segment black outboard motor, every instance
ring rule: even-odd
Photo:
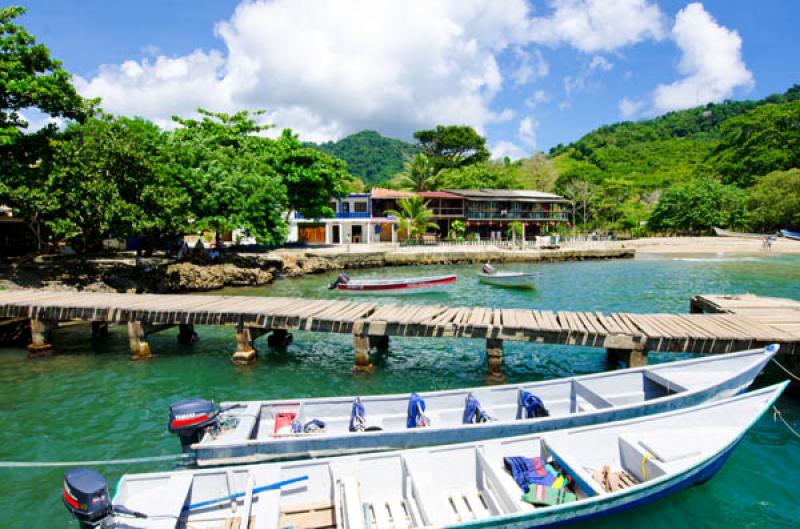
[[[215,408],[213,402],[201,399],[187,399],[170,405],[168,431],[172,433],[176,433],[179,437],[183,452],[189,452],[191,445],[198,442],[206,431],[219,429],[219,415],[220,411]]]
[[[108,528],[113,527],[112,512],[112,506],[109,496],[107,481],[102,475],[92,470],[84,468],[75,468],[65,473],[64,478],[63,500],[66,507],[79,522],[81,529],[102,528]]]
[[[340,273],[336,280],[330,284],[328,288],[331,289],[336,289],[339,284],[345,284],[349,282],[350,278],[347,274],[343,273]]]

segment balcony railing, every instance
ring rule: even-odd
[[[507,212],[504,214],[500,212],[476,212],[467,212],[466,217],[468,220],[475,219],[498,220],[531,220],[535,221],[540,220],[549,221],[553,220],[560,221],[565,221],[569,220],[569,214],[565,212]]]
[[[367,212],[336,212],[333,218],[340,219],[369,219],[371,215]],[[293,219],[300,220],[306,219],[303,215],[298,212],[293,212]]]

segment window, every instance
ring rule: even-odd
[[[367,211],[367,203],[365,202],[355,202],[354,205],[354,212],[361,213],[366,213]]]

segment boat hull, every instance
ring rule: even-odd
[[[245,440],[238,442],[211,444],[198,443],[193,446],[197,466],[209,466],[258,462],[313,457],[336,456],[369,451],[381,451],[414,448],[427,446],[482,441],[495,438],[532,434],[635,418],[689,407],[711,400],[733,396],[745,391],[760,372],[771,356],[764,354],[762,358],[739,370],[736,375],[698,390],[684,392],[632,404],[559,416],[541,417],[533,419],[486,423],[454,427],[436,427],[373,432],[332,434]]]
[[[714,227],[713,229],[716,235],[720,237],[742,238],[755,239],[763,239],[769,235],[767,234],[752,233],[740,232],[736,232],[725,230],[720,228]]]
[[[478,276],[481,283],[489,284],[495,286],[510,288],[531,289],[535,289],[535,281],[537,274],[533,273],[497,273],[493,274],[479,273]]]
[[[339,283],[336,287],[337,290],[346,292],[357,293],[394,293],[398,292],[409,293],[424,291],[430,291],[450,286],[456,282],[457,276],[452,275],[448,276],[444,276],[425,278],[419,280],[377,281],[352,281],[345,283]]]
[[[793,240],[800,241],[800,233],[794,232],[787,230],[780,230],[780,232],[785,238]]]

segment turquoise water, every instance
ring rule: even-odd
[[[92,344],[86,325],[58,330],[53,340],[61,355],[30,362],[22,349],[0,349],[0,460],[71,460],[123,458],[177,453],[179,444],[166,430],[166,410],[171,401],[191,396],[202,396],[219,400],[400,392],[480,385],[485,381],[484,345],[480,340],[434,339],[393,339],[389,354],[373,358],[376,369],[372,375],[352,375],[352,339],[345,335],[295,333],[295,341],[284,353],[270,352],[262,341],[256,342],[261,356],[256,366],[236,367],[228,361],[234,346],[232,330],[210,327],[198,328],[201,340],[193,346],[178,346],[174,329],[151,337],[151,346],[157,357],[147,362],[129,361],[125,329],[112,329],[109,339]],[[396,268],[352,271],[357,277],[386,277],[453,272],[460,276],[457,285],[447,293],[394,297],[369,297],[377,301],[585,310],[644,312],[686,312],[691,295],[701,293],[751,293],[800,299],[800,257],[771,257],[697,260],[673,259],[581,262],[507,266],[503,268],[541,271],[537,291],[506,290],[478,284],[474,275],[479,266]],[[797,489],[800,479],[800,443],[770,417],[763,417],[747,435],[723,470],[710,482],[639,509],[605,519],[592,527],[646,526],[650,529],[680,527],[797,527],[800,523]],[[60,501],[62,469],[0,469],[0,528],[75,528]],[[509,383],[606,370],[604,353],[598,349],[507,343],[504,370]],[[227,294],[343,297],[341,293],[326,290],[335,273],[278,281],[267,288],[226,290]],[[170,463],[99,467],[113,485],[122,473],[170,469]],[[777,404],[796,429],[800,429],[800,400],[786,395]],[[772,365],[758,385],[781,380],[780,372]],[[679,355],[650,354],[650,362],[670,361]]]

